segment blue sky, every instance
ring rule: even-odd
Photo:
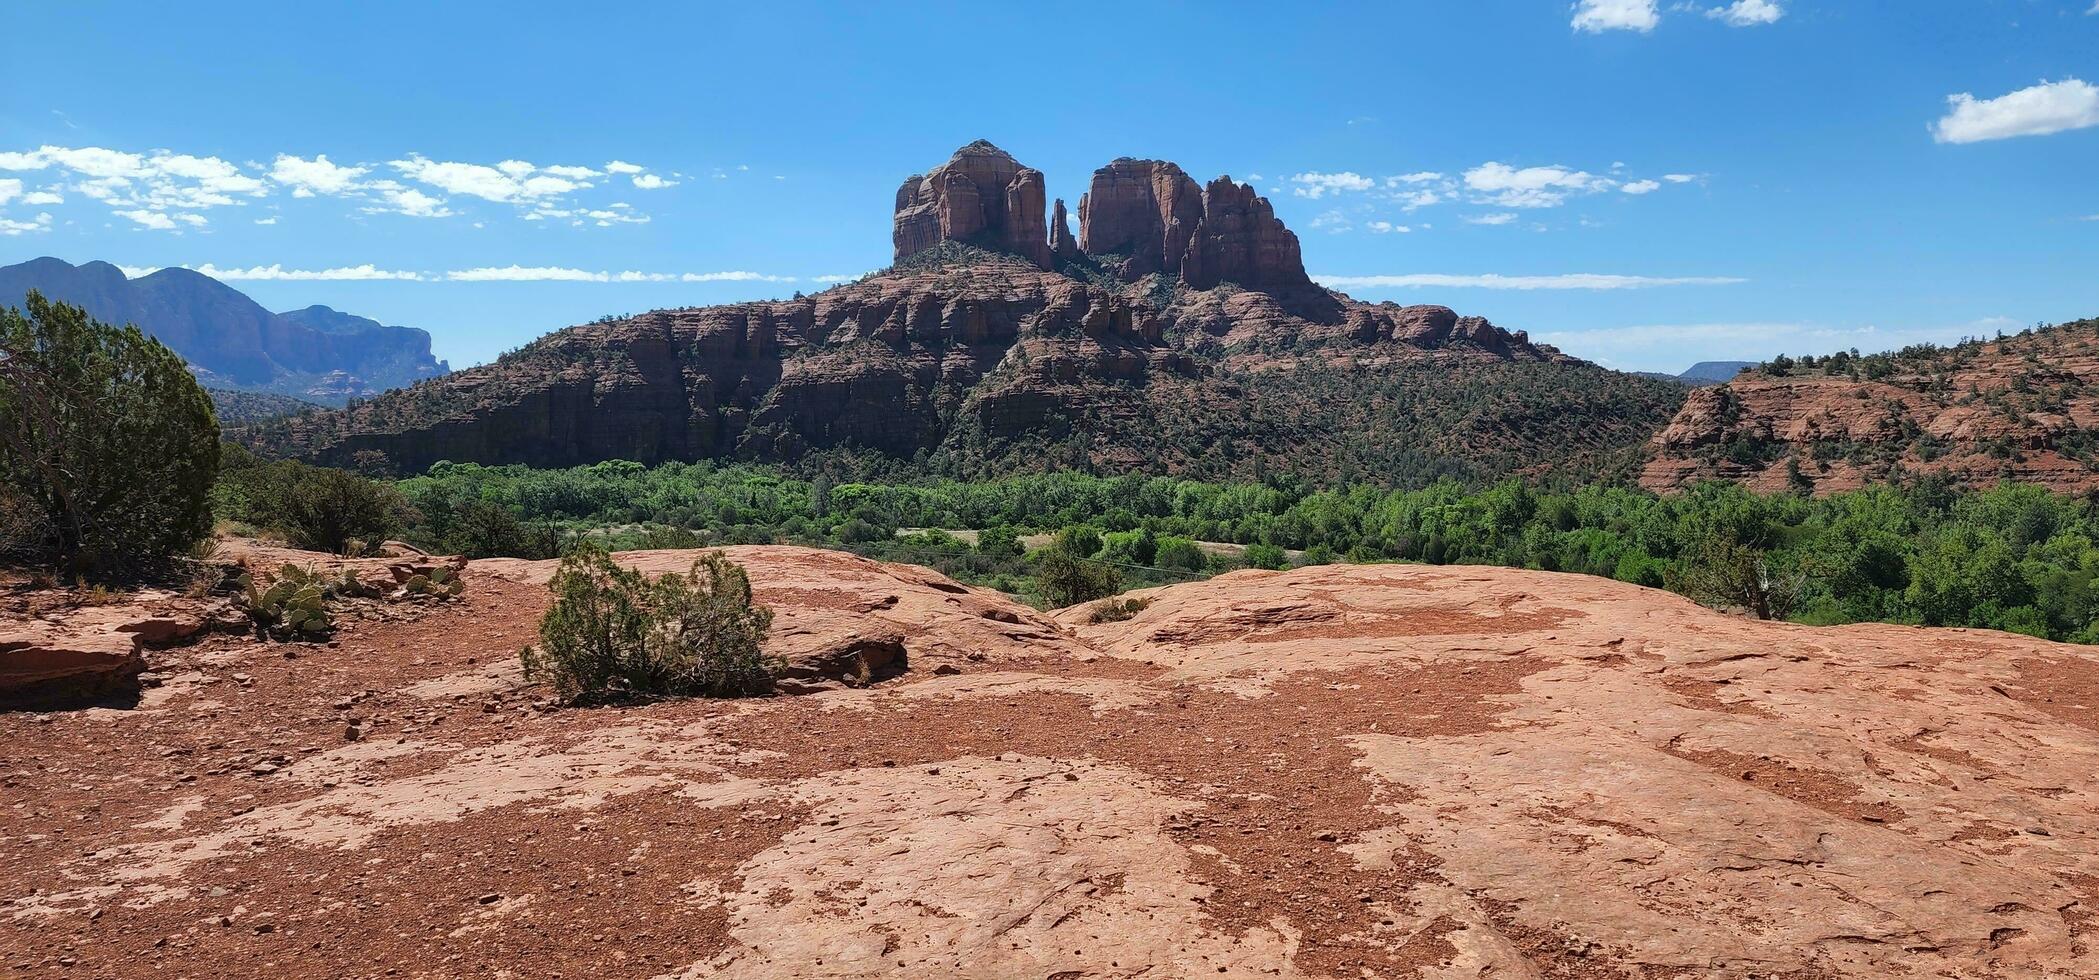
[[[1174,159],[1201,180],[1223,172],[1256,183],[1303,241],[1307,268],[1361,299],[1443,303],[1619,368],[1678,370],[1693,360],[1891,346],[2099,314],[2099,9],[2094,0],[1420,0],[1372,4],[1066,4],[1032,12],[1001,4],[563,5],[9,3],[0,14],[0,263],[47,254],[135,267],[206,266],[275,310],[320,303],[430,331],[455,366],[481,361],[550,330],[605,314],[784,295],[887,265],[894,189],[972,138],[988,138],[1048,175],[1051,193],[1074,205],[1093,169],[1120,155]]]

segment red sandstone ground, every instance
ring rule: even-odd
[[[877,687],[790,698],[548,712],[513,667],[547,600],[534,563],[476,562],[466,600],[409,622],[349,621],[332,646],[273,646],[224,635],[148,656],[167,681],[135,708],[0,714],[0,966],[19,975],[154,977],[2067,977],[2099,975],[2089,930],[2099,891],[2099,677],[2086,650],[1988,632],[1871,627],[1814,629],[1727,619],[1670,596],[1600,579],[1497,569],[1354,565],[1239,574],[1154,591],[1134,620],[1093,625],[1085,608],[1046,616],[924,571],[800,548],[738,548],[786,644],[854,632],[903,634],[913,669]],[[679,567],[690,555],[637,555],[651,569]]]

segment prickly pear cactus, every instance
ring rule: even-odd
[[[245,574],[236,582],[240,587],[238,603],[248,615],[259,633],[280,638],[314,638],[332,631],[333,621],[326,607],[328,593],[322,578],[307,570],[287,565],[265,587],[250,574]]]

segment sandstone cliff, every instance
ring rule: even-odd
[[[1008,153],[981,139],[957,150],[946,164],[926,174],[908,177],[897,193],[894,220],[894,258],[901,261],[947,240],[981,245],[1023,256],[1042,269],[1051,268],[1050,250],[1044,218],[1045,184],[1041,172],[1021,166]]]
[[[2067,494],[2099,488],[2099,321],[2090,319],[1989,342],[1975,342],[1948,349],[1914,348],[1896,354],[1856,357],[1845,355],[1742,373],[1727,383],[1693,391],[1673,420],[1653,437],[1641,483],[1666,492],[1702,479],[1740,480],[1762,490],[1807,489],[1823,494],[1896,478],[1936,475],[1968,486],[1987,486],[2003,480],[2042,484]]]
[[[793,300],[667,311],[559,331],[500,361],[337,413],[294,419],[241,434],[261,450],[339,464],[379,459],[403,473],[443,460],[562,466],[616,458],[647,462],[720,458],[790,461],[823,449],[869,450],[966,474],[1068,466],[1253,478],[1275,465],[1323,477],[1369,471],[1392,481],[1447,471],[1492,473],[1595,464],[1635,448],[1682,398],[1674,386],[1611,373],[1447,307],[1360,303],[1315,286],[1305,274],[1295,238],[1251,188],[1221,178],[1204,191],[1172,164],[1121,160],[1100,171],[1081,206],[1082,236],[1074,242],[1061,205],[1045,217],[1042,175],[981,140],[898,190],[894,266],[856,282]]]

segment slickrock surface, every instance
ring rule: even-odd
[[[1151,604],[1128,622],[1093,624],[1085,607],[1047,617],[924,571],[798,548],[734,548],[784,631],[805,639],[879,627],[901,635],[912,670],[873,687],[765,700],[542,711],[510,670],[546,602],[539,564],[475,562],[466,599],[407,623],[351,622],[335,646],[290,648],[222,637],[149,655],[171,679],[136,709],[0,715],[0,946],[12,971],[84,976],[930,977],[2073,977],[2098,975],[2090,911],[2099,897],[2099,686],[2088,651],[1998,633],[1882,627],[1813,629],[1729,619],[1668,596],[1602,579],[1496,569],[1361,565],[1246,573],[1141,593]],[[652,570],[683,568],[691,553],[634,556]]]

